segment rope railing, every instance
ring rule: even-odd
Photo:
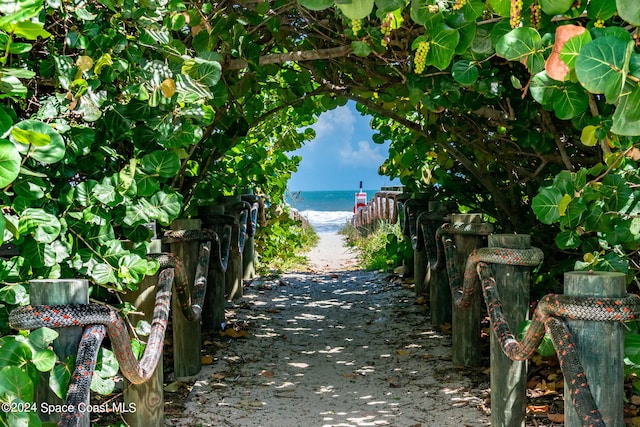
[[[577,349],[576,329],[569,326],[572,321],[608,322],[622,326],[621,322],[638,319],[640,315],[640,297],[632,294],[620,294],[616,297],[549,294],[540,300],[525,336],[518,340],[504,311],[514,300],[504,301],[498,288],[499,281],[514,280],[509,273],[497,279],[492,271],[501,265],[532,268],[540,264],[544,258],[539,248],[483,247],[473,250],[465,260],[464,274],[460,274],[459,259],[452,235],[501,236],[494,235],[490,223],[445,223],[435,230],[431,229],[425,234],[425,242],[430,263],[432,269],[446,268],[454,307],[465,311],[482,298],[485,302],[490,319],[496,346],[492,346],[492,425],[522,425],[525,416],[524,395],[526,390],[522,387],[522,396],[513,396],[514,392],[499,385],[504,383],[504,373],[508,372],[512,377],[518,369],[493,366],[495,351],[502,353],[513,362],[523,361],[532,357],[547,332],[554,345],[565,379],[565,413],[575,413],[576,424],[603,427],[607,425],[618,425],[623,411],[609,408],[598,408],[598,400],[608,402],[600,406],[621,406],[622,397],[613,401],[607,396],[615,391],[606,388],[608,393],[601,393],[595,398],[589,383],[590,377],[582,364],[582,359],[587,359],[594,353],[579,354]],[[465,353],[465,348],[456,346],[455,337],[459,332],[454,317],[453,331],[454,343],[454,360],[465,360],[456,356],[456,352]],[[599,360],[591,375],[605,364],[603,360]],[[529,303],[524,303],[522,317],[526,318]],[[617,382],[619,374],[603,380]],[[509,384],[516,384],[519,378],[509,378]],[[619,357],[618,369],[622,370],[622,357]],[[463,337],[471,340],[473,346],[477,337]],[[590,278],[598,275],[593,273],[584,273]],[[617,346],[621,351],[623,343],[618,341]],[[622,286],[624,290],[624,276],[621,272]],[[597,390],[602,390],[604,385],[598,384]],[[503,235],[510,239],[518,235]],[[504,283],[505,288],[511,287],[511,283]],[[604,335],[600,340],[610,338]],[[494,388],[501,391],[494,394]],[[522,378],[526,381],[526,371]],[[583,332],[580,326],[577,333]],[[608,413],[604,418],[602,412]],[[472,320],[479,323],[479,319]]]
[[[148,380],[154,372],[161,355],[170,308],[170,303],[176,268],[180,268],[178,262],[172,265],[165,263],[161,268],[159,276],[151,332],[142,359],[138,362],[131,348],[130,336],[123,320],[116,310],[107,305],[97,303],[47,306],[25,306],[14,309],[9,316],[9,323],[12,328],[20,330],[31,330],[43,327],[58,328],[77,326],[86,326],[85,331],[79,346],[78,355],[69,388],[71,392],[67,394],[65,408],[69,410],[63,414],[59,426],[76,426],[84,415],[79,402],[88,402],[89,390],[97,356],[97,350],[101,344],[106,331],[109,337],[122,374],[133,384],[141,384]],[[175,286],[186,286],[184,282]]]
[[[258,199],[251,200],[255,203],[241,202],[232,207],[238,214],[220,222],[216,228],[220,235],[212,230],[167,230],[162,239],[162,243],[171,245],[172,253],[149,253],[148,258],[157,260],[160,266],[157,275],[158,279],[152,286],[156,288],[151,319],[151,329],[142,358],[138,361],[131,348],[131,338],[125,322],[116,309],[101,303],[46,305],[29,305],[16,308],[9,315],[9,325],[15,330],[31,330],[43,327],[55,328],[84,327],[84,332],[77,348],[76,362],[66,398],[66,412],[62,414],[58,426],[77,426],[88,425],[85,408],[89,406],[89,390],[98,352],[104,337],[108,335],[123,377],[131,384],[130,389],[149,382],[153,375],[163,375],[157,368],[161,360],[168,320],[169,312],[179,313],[188,321],[200,325],[203,311],[207,311],[207,294],[211,292],[211,285],[224,288],[224,277],[232,252],[241,252],[249,234],[255,232],[260,206]],[[192,242],[196,243],[197,250],[195,256],[186,261],[172,252],[181,245],[188,245]],[[145,425],[163,425],[163,415],[154,420],[144,419]],[[201,342],[199,326],[194,336],[186,337],[186,341]],[[174,338],[174,359],[181,357],[178,353],[185,350],[176,348]],[[138,409],[149,400],[142,395]],[[188,352],[196,355],[200,370],[200,352]],[[162,381],[159,381],[159,395],[162,396]],[[222,275],[222,282],[210,278]],[[195,261],[195,265],[185,265],[187,261]],[[172,327],[176,327],[175,316]],[[192,375],[198,372],[191,372],[186,375]],[[176,376],[185,376],[176,372]]]
[[[604,280],[587,293],[584,286],[568,285],[580,271],[565,274],[565,295],[548,295],[540,301],[526,336],[521,340],[516,339],[510,325],[517,326],[529,315],[530,270],[542,263],[543,255],[539,249],[530,246],[530,235],[495,235],[491,224],[482,223],[480,214],[446,214],[445,205],[408,194],[393,194],[393,208],[386,209],[389,194],[377,193],[367,206],[354,215],[353,226],[367,228],[390,217],[387,213],[393,212],[414,251],[414,281],[416,294],[430,293],[431,319],[434,325],[452,322],[452,362],[457,365],[478,366],[481,362],[479,349],[482,302],[486,305],[492,325],[491,343],[492,409],[492,425],[519,427],[524,424],[526,405],[526,365],[521,364],[536,351],[543,336],[548,333],[554,344],[565,379],[565,415],[568,425],[616,426],[622,423],[623,384],[622,380],[624,338],[622,334],[622,322],[638,318],[640,314],[640,297],[626,294],[623,274],[613,278],[603,273],[585,273],[584,280]],[[600,293],[600,289],[609,289],[610,282],[620,281],[614,293]],[[606,351],[592,351],[596,347],[602,347],[598,341],[607,340]],[[508,381],[503,378],[506,372],[510,377]],[[575,351],[582,346],[583,352]]]

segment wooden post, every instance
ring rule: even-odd
[[[416,240],[417,240],[414,251],[414,287],[415,295],[418,296],[428,293],[429,288],[430,272],[428,266],[428,261],[424,241],[423,225],[426,220],[423,214],[427,211],[421,209],[418,214],[415,220],[416,224],[415,228]]]
[[[480,291],[478,287],[478,296],[471,306],[463,309],[454,306],[452,312],[452,347],[453,355],[452,360],[453,364],[472,367],[480,365],[481,305]],[[482,236],[470,235],[454,235],[454,241],[456,248],[456,264],[460,272],[460,276],[463,277],[467,259],[469,255],[473,250],[482,246]],[[481,214],[452,214],[452,223],[481,223]]]
[[[512,361],[503,352],[499,341],[492,332],[490,337],[491,395],[491,426],[496,427],[525,427],[527,364],[523,361]],[[514,329],[528,318],[530,287],[530,267],[499,264],[492,264],[491,268],[493,272],[502,304],[504,316],[509,325]],[[488,247],[530,249],[530,235],[502,234],[489,235],[488,242]]]
[[[428,200],[424,199],[424,194],[415,194],[416,198],[407,201],[406,206],[407,220],[409,223],[410,236],[413,249],[413,266],[414,286],[415,296],[421,296],[428,289],[425,285],[425,280],[427,272],[427,258],[424,246],[424,240],[419,219],[420,215],[428,209]]]
[[[403,193],[398,196],[397,201],[397,210],[398,208],[397,216],[401,231],[402,231],[403,235],[407,236],[408,234],[406,218],[405,204],[411,195],[407,193]]]
[[[88,279],[41,279],[39,280],[30,280],[30,301],[32,305],[88,304],[89,300]],[[59,335],[53,343],[53,348],[59,360],[64,361],[68,356],[76,354],[84,330],[83,326],[56,329]],[[42,373],[36,390],[35,399],[39,409],[42,402],[51,405],[61,405],[65,403],[55,395],[49,388],[49,373]],[[57,423],[61,417],[61,413],[38,413],[41,421]],[[88,427],[90,423],[90,412],[82,414],[78,425],[82,427]]]
[[[258,219],[260,208],[260,197],[252,194],[252,192],[249,194],[242,195],[242,199],[250,204],[251,208],[248,214],[247,223],[247,233],[244,248],[242,255],[243,279],[252,279],[256,276],[255,265],[255,260],[256,256],[255,251],[255,234],[258,224]]]
[[[242,255],[242,279],[247,279],[249,280],[254,278],[256,274],[255,265],[255,235],[252,233],[247,235],[244,248]]]
[[[149,380],[142,384],[133,384],[124,377],[123,394],[125,408],[136,408],[123,414],[127,424],[132,426],[141,425],[153,427],[160,427],[164,425],[163,360],[161,356],[154,372]],[[140,314],[130,314],[129,319],[134,328],[140,320],[152,323],[158,280],[158,275],[148,276],[138,285],[137,291],[129,291],[123,296],[123,300],[131,303]],[[161,239],[153,239],[149,247],[148,253],[161,253]]]
[[[431,270],[430,265],[428,269],[429,275],[428,283],[429,287],[430,303],[431,323],[435,326],[439,326],[445,323],[452,324],[452,297],[446,268],[442,268],[438,270]],[[423,233],[425,239],[434,239],[436,230],[444,221],[444,204],[435,201],[429,203],[429,213],[431,217],[430,223],[423,225]]]
[[[236,205],[241,204],[241,196],[229,196],[225,204],[225,214],[235,216],[238,225],[234,225],[234,230],[232,234],[231,247],[229,262],[225,276],[225,290],[228,300],[235,300],[243,297],[242,260],[242,252],[240,246],[240,239],[245,237],[241,235],[246,228],[246,224],[242,224],[242,220],[246,221],[246,217],[240,209],[236,209]]]
[[[579,359],[585,371],[590,388],[605,425],[610,426],[623,426],[624,370],[624,325],[620,322],[607,322],[572,320],[566,318],[566,323],[572,333]],[[564,293],[571,296],[590,297],[624,297],[626,293],[625,274],[614,272],[574,272],[564,273]],[[570,379],[565,378],[564,397],[565,427],[578,427],[583,425],[572,405],[567,385]]]
[[[174,365],[174,372],[176,377],[184,377],[197,374],[201,368],[201,321],[188,321],[181,310],[176,291],[172,293],[172,318]],[[188,281],[188,286],[192,288],[195,277],[195,272],[198,261],[200,241],[194,241],[171,242],[170,247],[173,254],[182,260]],[[197,219],[177,220],[170,225],[171,230],[201,230],[201,222]]]
[[[211,257],[209,265],[208,282],[204,305],[202,313],[202,326],[205,330],[216,331],[221,330],[221,325],[225,320],[225,281],[226,268],[221,268],[220,263],[220,257],[224,258],[226,262],[229,256],[231,236],[231,230],[235,221],[233,217],[224,214],[224,205],[215,205],[213,206],[203,206],[199,207],[198,212],[204,227],[213,231],[216,233],[221,242],[221,254],[212,246]]]

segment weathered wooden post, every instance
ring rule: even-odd
[[[369,200],[368,204],[370,207],[371,211],[371,215],[376,227],[379,225],[379,210],[377,202],[378,201],[377,197],[377,193],[376,192],[370,200]]]
[[[461,308],[453,306],[452,313],[452,348],[453,354],[452,361],[454,365],[473,366],[479,366],[481,361],[480,347],[481,325],[481,293],[478,280],[478,296],[469,307]],[[454,241],[456,248],[456,263],[462,277],[468,256],[473,250],[482,246],[483,239],[480,235],[454,234]],[[481,214],[451,214],[451,223],[480,223],[482,218]]]
[[[124,414],[124,418],[128,425],[134,426],[141,425],[153,427],[159,427],[164,425],[164,402],[163,379],[163,359],[161,356],[154,372],[149,380],[142,384],[133,384],[124,377],[123,396],[125,408],[136,408]],[[145,277],[136,291],[129,291],[123,296],[123,300],[131,303],[139,314],[130,314],[129,319],[134,327],[141,321],[152,323],[158,282],[158,275]],[[161,253],[161,239],[153,239],[150,244],[148,253]]]
[[[434,271],[429,264],[428,271],[429,277],[428,279],[430,303],[431,324],[437,326],[443,325],[445,323],[452,324],[452,297],[446,268],[441,268]],[[433,242],[435,238],[435,233],[437,229],[445,220],[446,206],[440,202],[433,201],[429,203],[428,220],[422,224],[422,230],[425,241]]]
[[[606,426],[623,426],[624,372],[624,325],[620,322],[608,322],[565,319],[572,334],[578,357],[585,371],[589,387]],[[608,297],[618,298],[626,296],[626,283],[624,274],[615,272],[581,272],[576,271],[564,273],[564,293],[569,296],[590,297]],[[579,418],[571,402],[568,386],[569,379],[565,379],[564,396],[565,427],[580,427],[584,424]]]
[[[258,216],[261,209],[262,200],[260,197],[253,194],[245,194],[241,196],[243,201],[250,204],[250,210],[248,216],[246,238],[244,248],[242,255],[243,265],[243,279],[251,279],[255,277],[255,234],[258,224]]]
[[[409,199],[411,195],[410,193],[402,193],[398,195],[396,200],[397,202],[396,206],[398,211],[397,216],[401,231],[402,231],[403,235],[408,236],[409,234],[408,228],[408,224],[406,220],[406,213],[405,204]]]
[[[184,377],[197,374],[201,368],[201,324],[199,320],[189,321],[181,311],[177,293],[172,292],[172,317],[174,364],[174,372],[176,377]],[[198,261],[200,241],[193,240],[170,243],[171,252],[182,261],[190,290],[193,286],[196,268]],[[201,223],[200,219],[184,219],[175,221],[169,226],[173,230],[201,230]]]
[[[230,253],[232,228],[237,221],[231,216],[223,214],[225,208],[221,205],[215,205],[213,206],[203,206],[199,207],[198,212],[204,228],[212,230],[216,233],[218,240],[212,246],[208,277],[208,284],[202,314],[202,326],[205,330],[216,331],[220,330],[223,322],[225,322],[225,303],[226,299],[225,292],[225,279]]]
[[[416,296],[422,295],[428,289],[425,285],[427,270],[427,258],[424,245],[424,238],[419,220],[420,215],[428,210],[428,205],[429,201],[425,199],[423,194],[416,194],[414,198],[407,201],[405,205],[407,216],[406,221],[409,221],[409,229],[413,252],[413,263],[414,289]]]
[[[35,279],[30,281],[30,301],[32,305],[88,304],[89,300],[88,279]],[[84,326],[55,329],[59,335],[53,342],[53,349],[59,360],[63,361],[69,356],[77,353]],[[35,398],[39,411],[42,407],[42,403],[53,405],[61,405],[65,403],[49,389],[49,373],[43,373],[36,391]],[[40,420],[47,422],[59,422],[62,413],[45,412],[39,412]],[[81,414],[78,426],[85,427],[90,426],[90,413],[86,412]]]
[[[490,338],[491,394],[491,426],[496,427],[525,427],[527,366],[525,361],[513,361],[504,354],[499,341],[492,331]],[[490,264],[502,305],[504,317],[508,324],[515,328],[528,318],[530,287],[530,273],[531,267],[500,264]],[[494,234],[488,236],[488,246],[499,248],[530,249],[530,235],[502,234]]]
[[[240,200],[240,196],[232,196],[229,201],[224,204],[224,213],[235,217],[237,222],[232,233],[231,248],[229,262],[225,278],[226,283],[225,288],[228,300],[235,300],[241,298],[243,294],[243,290],[242,267],[243,267],[242,256],[246,236],[248,215],[250,208],[249,204]]]

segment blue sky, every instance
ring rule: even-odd
[[[349,102],[345,106],[323,113],[313,127],[316,133],[316,138],[291,154],[302,156],[302,160],[296,173],[292,175],[288,185],[289,191],[318,191],[357,190],[361,180],[365,189],[373,190],[390,185],[400,185],[398,179],[392,182],[386,177],[378,175],[378,168],[388,156],[388,144],[375,144],[372,140],[373,130],[369,128],[370,116],[363,116],[355,110],[355,103]]]

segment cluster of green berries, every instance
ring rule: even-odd
[[[416,74],[420,74],[424,71],[426,64],[426,58],[430,48],[430,43],[426,41],[421,41],[418,46],[414,58],[414,70]]]
[[[360,19],[352,19],[351,22],[351,28],[353,32],[353,33],[355,37],[362,28],[362,23]]]
[[[468,0],[455,0],[453,7],[452,6],[453,10],[459,10],[463,8],[464,6],[468,4]]]
[[[532,27],[536,29],[540,27],[541,19],[541,7],[536,0],[535,2],[531,4],[530,9],[531,19],[531,23]]]
[[[571,7],[572,10],[577,10],[581,8],[582,6],[582,1],[580,0],[574,0],[574,1]]]
[[[510,22],[511,28],[516,28],[520,26],[522,18],[521,14],[523,6],[523,0],[511,0],[510,7]]]
[[[594,24],[594,27],[597,28],[603,28],[605,27],[605,23],[603,19],[597,19]]]
[[[393,14],[389,12],[382,21],[381,26],[381,32],[383,36],[381,43],[382,46],[386,48],[390,41],[390,35],[392,30],[391,25],[394,18]]]

